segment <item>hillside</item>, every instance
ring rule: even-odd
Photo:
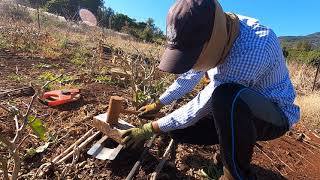
[[[290,48],[295,47],[295,44],[296,46],[298,42],[305,41],[309,42],[312,46],[312,47],[317,49],[320,48],[320,32],[318,32],[305,36],[283,36],[279,37],[283,45],[284,45]]]

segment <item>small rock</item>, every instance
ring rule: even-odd
[[[299,133],[296,139],[298,141],[302,142],[305,137],[306,136],[302,133]]]
[[[286,134],[289,136],[292,136],[293,134],[293,132],[292,131],[288,131]]]
[[[288,151],[287,150],[285,154],[288,156],[292,157],[292,154]]]

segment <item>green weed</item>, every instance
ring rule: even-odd
[[[56,75],[51,72],[47,72],[49,71],[45,72],[44,72],[40,75],[38,79],[45,81],[51,81],[57,78]]]
[[[39,51],[39,45],[38,47],[37,41],[29,39],[25,39],[24,42],[22,42],[18,44],[16,44],[17,46],[16,48],[19,50],[26,52],[30,52],[33,53],[37,51],[38,49]]]
[[[62,54],[62,53],[58,51],[53,48],[49,47],[43,47],[42,50],[47,56],[53,58],[57,58],[61,56]]]
[[[102,75],[100,75],[94,78],[95,82],[105,84],[112,84],[113,85],[117,83],[113,80],[112,79],[110,76]]]
[[[73,55],[71,59],[71,63],[72,63],[78,66],[83,66],[87,63],[88,59],[88,54],[86,49],[82,48],[78,49],[80,50],[76,50],[76,51]]]
[[[67,48],[67,46],[69,41],[66,37],[62,37],[59,39],[58,46],[59,48],[63,49]]]
[[[0,35],[0,48],[8,48],[9,43],[8,43],[6,38],[4,38],[6,37],[1,34]]]
[[[8,80],[9,79],[16,82],[20,82],[25,78],[23,76],[15,74],[11,74],[8,76]]]
[[[142,91],[138,91],[132,96],[134,96],[133,99],[133,101],[136,107],[140,107],[143,103],[151,98],[151,96]]]
[[[49,81],[56,80],[54,81],[61,83],[59,84],[64,84],[69,83],[75,79],[71,76],[67,75],[63,75],[59,78],[58,78],[59,76],[54,74],[54,73],[47,71],[43,73],[39,76],[39,78],[40,80],[45,81]]]

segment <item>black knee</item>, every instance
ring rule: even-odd
[[[239,84],[233,83],[227,83],[219,86],[215,89],[212,95],[212,102],[213,110],[214,112],[228,111],[231,107],[237,93],[246,88],[245,86]]]

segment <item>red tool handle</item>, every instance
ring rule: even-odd
[[[71,102],[79,99],[80,97],[80,90],[78,89],[71,89],[69,90],[57,90],[44,93],[42,97],[39,100],[44,104],[50,106],[56,106]]]

